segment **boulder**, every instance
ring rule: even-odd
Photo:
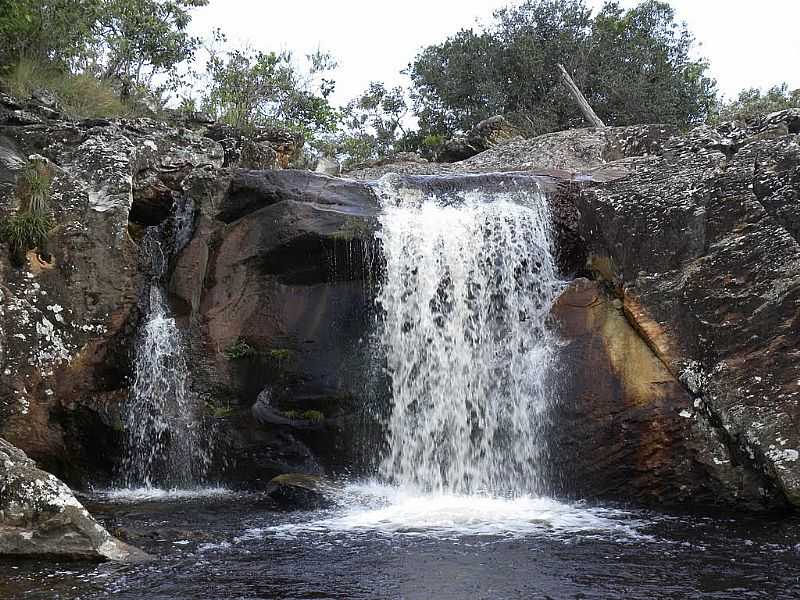
[[[513,125],[501,115],[496,115],[480,122],[465,135],[451,139],[445,142],[437,157],[437,162],[458,162],[469,158],[484,151],[523,137],[522,131]]]
[[[139,562],[150,559],[147,554],[111,536],[87,511],[74,496],[68,487],[52,475],[41,470],[20,450],[0,438],[0,558],[49,558],[104,561]]]
[[[272,479],[266,491],[267,496],[280,507],[289,510],[314,510],[331,507],[334,503],[332,498],[334,490],[333,486],[320,477],[300,474],[283,474]]]

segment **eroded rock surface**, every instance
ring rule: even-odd
[[[747,127],[727,125],[718,129],[702,127],[666,143],[660,156],[624,160],[625,178],[590,186],[576,197],[582,217],[582,230],[593,255],[590,262],[597,276],[606,279],[623,301],[626,316],[670,372],[684,384],[694,403],[689,418],[701,427],[713,429],[730,451],[723,464],[742,464],[767,478],[793,504],[800,505],[800,353],[800,252],[796,225],[800,207],[800,110],[788,110],[754,122]]]
[[[41,470],[20,450],[0,438],[0,556],[27,557],[49,557],[87,560],[137,562],[149,559],[145,553],[113,537],[98,522],[93,519],[65,484],[52,475]]]

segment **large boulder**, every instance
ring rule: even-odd
[[[439,162],[456,162],[464,160],[490,149],[523,137],[522,132],[501,115],[496,115],[480,122],[463,136],[453,138],[445,142],[437,157]]]
[[[20,450],[0,438],[0,557],[51,558],[107,561],[137,562],[149,559],[145,553],[113,537],[94,519],[74,496],[68,487],[52,475],[41,470]]]
[[[666,143],[660,156],[624,160],[625,177],[589,185],[576,199],[581,215],[581,231],[589,243],[590,266],[598,278],[605,279],[622,303],[625,316],[675,379],[681,381],[692,400],[688,418],[715,434],[728,451],[713,462],[725,470],[729,464],[756,473],[772,484],[774,496],[800,506],[800,432],[796,427],[800,414],[800,377],[798,372],[800,339],[800,248],[797,225],[800,197],[800,110],[787,110],[756,121],[749,127],[726,125],[717,129],[702,127]],[[710,446],[704,451],[710,458],[714,451]]]

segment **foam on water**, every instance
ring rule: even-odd
[[[105,501],[113,503],[169,502],[176,501],[187,501],[218,498],[235,495],[235,492],[223,487],[215,487],[214,486],[186,489],[168,489],[153,487],[123,488],[97,491],[94,495]]]
[[[560,502],[551,498],[529,496],[503,497],[475,494],[437,494],[372,482],[347,485],[338,498],[341,507],[320,514],[319,518],[271,527],[246,530],[236,541],[267,537],[293,537],[306,534],[369,534],[456,538],[477,536],[506,538],[536,535],[567,537],[578,535],[620,539],[646,539],[637,530],[643,523],[627,511]]]

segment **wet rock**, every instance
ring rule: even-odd
[[[607,280],[624,301],[625,314],[675,379],[681,380],[701,408],[704,422],[731,451],[729,459],[767,479],[774,502],[785,496],[793,505],[800,505],[800,435],[794,425],[800,417],[800,378],[797,370],[800,342],[800,254],[796,219],[800,189],[800,138],[796,132],[800,110],[789,110],[754,121],[753,127],[725,125],[718,129],[703,126],[665,144],[661,156],[625,160],[626,177],[611,182],[590,184],[576,199],[581,215],[581,232],[588,241],[592,267],[598,277]],[[778,129],[784,133],[765,137],[757,134]],[[736,489],[723,475],[720,479]]]
[[[559,348],[558,402],[555,406],[549,440],[554,450],[550,455],[551,480],[558,482],[557,493],[585,497],[596,497],[638,501],[661,506],[700,505],[761,509],[781,506],[780,495],[775,495],[767,479],[728,447],[693,395],[667,367],[628,320],[620,302],[609,296],[598,282],[578,278],[563,292],[552,311],[564,343]]]
[[[315,510],[330,507],[333,503],[332,498],[333,486],[320,477],[301,474],[285,474],[276,477],[271,480],[266,491],[268,497],[281,507],[290,510]]]
[[[95,520],[77,500],[67,486],[52,475],[41,470],[20,450],[0,438],[0,557],[29,557],[131,562],[138,562],[150,559],[145,553],[113,537]]]

